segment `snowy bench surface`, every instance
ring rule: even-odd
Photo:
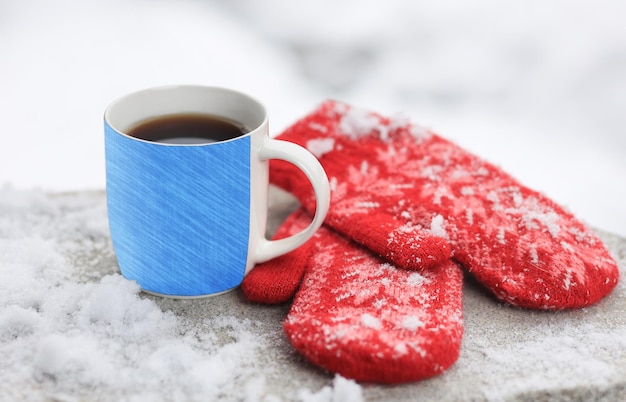
[[[626,239],[598,232],[621,266],[621,282],[611,295],[598,304],[582,310],[561,312],[536,312],[512,308],[498,303],[468,278],[464,290],[465,334],[460,359],[447,373],[429,380],[395,387],[351,383],[310,365],[296,353],[283,335],[282,324],[289,305],[269,307],[247,303],[239,290],[217,297],[195,300],[176,300],[157,298],[140,293],[136,285],[120,277],[108,231],[105,192],[58,194],[13,190],[0,188],[0,396],[9,400],[125,400],[212,400],[218,398],[278,401],[303,400],[326,400],[343,395],[355,400],[486,400],[490,401],[523,400],[625,400],[626,392]],[[294,201],[281,192],[272,191],[270,229],[274,229],[287,210],[294,208]]]

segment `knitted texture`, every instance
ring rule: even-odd
[[[291,259],[296,272],[301,272],[299,267],[306,266],[304,277],[284,324],[285,331],[292,345],[309,361],[330,371],[358,381],[385,383],[400,383],[428,378],[441,373],[458,359],[463,331],[462,304],[462,273],[454,263],[448,260],[428,270],[420,272],[399,269],[376,256],[366,249],[323,226],[310,241],[307,258],[298,250],[283,257],[258,265],[244,281],[244,294],[262,300],[266,296],[273,301],[273,293],[266,288],[281,287],[282,275],[292,268],[286,262]],[[283,225],[280,231],[292,233],[302,230],[312,220],[304,211],[296,211]],[[274,283],[266,282],[263,278],[273,278]]]
[[[277,257],[267,262],[259,264],[245,277],[241,285],[242,291],[248,300],[256,303],[269,304],[279,304],[287,302],[293,298],[302,281],[312,251],[312,241],[308,242],[287,254]],[[293,213],[277,230],[274,239],[280,239],[290,236],[294,220],[301,215]]]
[[[570,213],[545,196],[522,185],[500,169],[433,133],[401,118],[388,118],[341,103],[328,101],[277,137],[306,147],[318,157],[331,180],[332,202],[326,221],[329,226],[402,266],[405,262],[392,256],[400,250],[419,247],[420,241],[414,241],[413,233],[426,229],[446,239],[451,245],[453,258],[499,299],[516,306],[549,310],[584,307],[600,300],[617,285],[618,267],[597,236]],[[271,181],[297,196],[310,213],[314,208],[313,198],[306,181],[294,167],[281,161],[271,161]],[[378,249],[385,244],[392,255],[386,255]]]

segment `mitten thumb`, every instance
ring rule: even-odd
[[[289,301],[295,294],[304,275],[312,249],[312,242],[310,241],[291,252],[255,266],[252,270],[244,279],[241,286],[244,296],[250,301],[263,304],[280,304]],[[287,218],[285,222],[280,226],[274,239],[284,238],[302,229],[296,224],[300,216],[307,213],[299,209]]]

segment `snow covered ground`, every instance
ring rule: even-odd
[[[618,0],[493,1],[323,0],[300,2],[273,0],[170,0],[19,2],[0,0],[0,182],[19,188],[41,188],[53,191],[104,188],[104,165],[101,115],[112,99],[136,89],[162,84],[191,83],[232,87],[255,95],[268,104],[273,128],[276,133],[328,97],[335,98],[388,114],[401,112],[506,169],[523,182],[551,196],[594,226],[626,236],[626,26],[623,22],[626,4]]]
[[[487,296],[484,290],[468,282],[463,290],[465,331],[460,359],[445,374],[429,380],[396,387],[357,384],[306,365],[285,337],[282,324],[289,306],[262,306],[244,302],[240,291],[198,300],[175,300],[145,296],[137,285],[120,276],[109,234],[105,198],[102,191],[55,195],[0,188],[0,401],[104,401],[227,401],[298,402],[435,400],[439,401],[585,400],[622,401],[626,384],[626,272],[626,242],[615,236],[602,236],[622,267],[620,282],[612,294],[596,306],[567,312],[535,312],[503,306]]]

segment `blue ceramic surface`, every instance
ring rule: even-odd
[[[250,136],[243,136],[234,140],[203,145],[186,146],[154,143],[130,138],[118,133],[105,123],[105,137],[108,211],[110,228],[120,269],[125,277],[137,281],[145,291],[174,296],[199,296],[222,292],[238,286],[243,279],[246,265],[250,227]]]

